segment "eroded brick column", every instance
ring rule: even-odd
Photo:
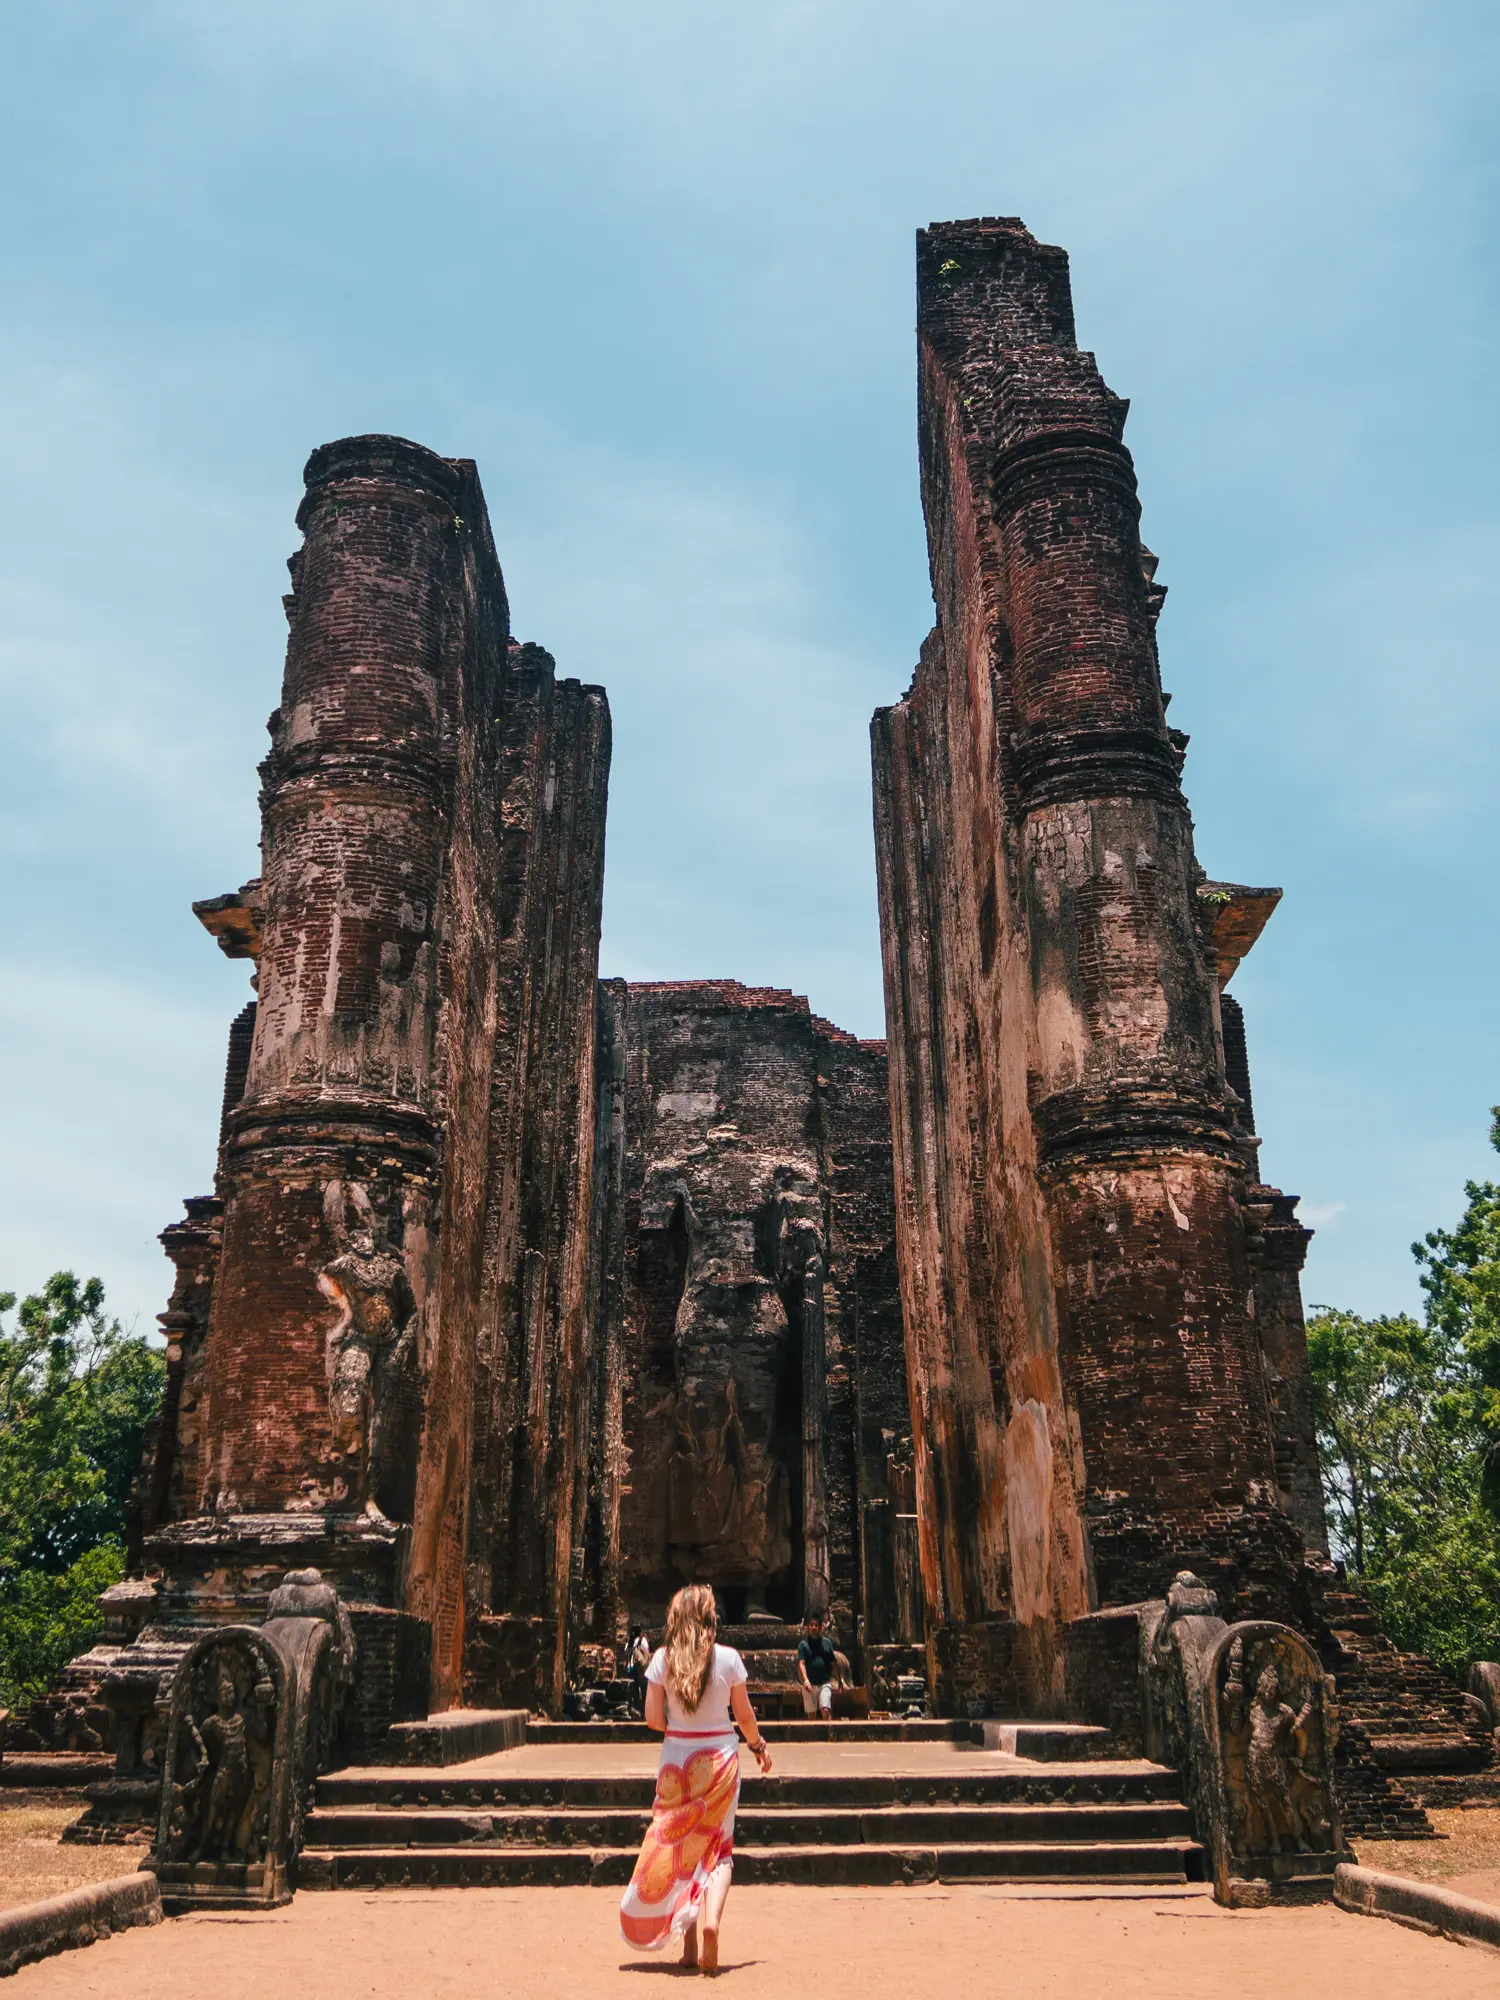
[[[1286,1520],[1274,1510],[1269,1413],[1253,1322],[1243,1209],[1247,1155],[1226,1100],[1211,967],[1200,923],[1191,823],[1178,781],[1183,741],[1168,731],[1155,651],[1155,562],[1141,546],[1133,466],[1121,438],[1126,408],[1075,341],[1066,257],[1006,220],[934,226],[918,240],[919,400],[923,492],[937,620],[905,700],[875,717],[873,747],[902,1276],[928,1616],[953,1632],[1009,1617],[1023,1629],[1016,1683],[1044,1701],[1058,1692],[1055,1626],[1090,1603],[1147,1595],[1190,1558],[1241,1579],[1267,1548],[1284,1556]]]
[[[262,774],[264,868],[259,1003],[244,1095],[226,1119],[223,1156],[224,1244],[214,1302],[201,1452],[203,1506],[223,1512],[359,1507],[371,1498],[395,1518],[411,1519],[417,1358],[408,1342],[404,1381],[384,1380],[383,1437],[372,1441],[351,1395],[334,1394],[330,1335],[341,1321],[389,1361],[429,1294],[441,1147],[434,1081],[444,794],[440,715],[445,665],[462,599],[464,482],[457,466],[398,439],[355,439],[321,449],[309,460],[282,698]]]

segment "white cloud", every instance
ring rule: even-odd
[[[1347,1212],[1349,1204],[1341,1201],[1324,1204],[1317,1204],[1301,1201],[1298,1207],[1298,1218],[1307,1226],[1316,1230],[1328,1230]]]

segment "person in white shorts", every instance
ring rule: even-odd
[[[797,1648],[797,1673],[801,1688],[805,1716],[829,1720],[832,1716],[834,1687],[838,1676],[835,1647],[832,1639],[824,1634],[821,1614],[812,1611],[805,1619],[804,1636]]]

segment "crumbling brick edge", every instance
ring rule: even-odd
[[[69,1891],[39,1902],[0,1911],[0,1977],[15,1973],[23,1966],[59,1951],[90,1945],[123,1929],[162,1922],[163,1914],[156,1874],[142,1871]]]
[[[1500,1950],[1500,1907],[1485,1904],[1430,1883],[1355,1865],[1340,1864],[1335,1871],[1334,1898],[1338,1906],[1352,1913],[1385,1917],[1430,1934]]]

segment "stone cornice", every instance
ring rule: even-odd
[[[1083,727],[1030,732],[1018,740],[1012,752],[1022,813],[1052,805],[1125,796],[1148,796],[1180,809],[1185,804],[1179,780],[1179,760],[1169,740],[1155,728],[1113,728]]]
[[[1161,1084],[1117,1083],[1101,1087],[1085,1085],[1050,1095],[1034,1109],[1033,1120],[1037,1138],[1039,1170],[1044,1178],[1055,1178],[1076,1169],[1098,1164],[1149,1165],[1163,1155],[1200,1155],[1228,1162],[1243,1170],[1245,1156],[1243,1143],[1231,1124],[1227,1107],[1209,1098]]]
[[[303,472],[307,488],[297,514],[297,525],[305,530],[311,515],[322,506],[401,505],[420,508],[451,520],[458,511],[473,470],[465,461],[451,461],[409,440],[372,434],[338,440],[314,450]]]
[[[429,749],[388,744],[324,745],[314,740],[288,749],[274,749],[260,765],[263,803],[268,811],[300,802],[299,795],[306,791],[309,804],[319,805],[333,799],[394,803],[392,793],[400,792],[428,804],[441,777],[440,759]]]
[[[1133,461],[1127,446],[1100,429],[1061,429],[1039,433],[1008,448],[995,460],[991,477],[992,500],[998,512],[1014,506],[1033,494],[1081,484],[1112,487],[1139,519],[1140,510]]]
[[[292,1090],[273,1097],[240,1104],[227,1116],[222,1151],[225,1170],[232,1174],[268,1150],[329,1151],[352,1148],[374,1150],[399,1158],[405,1166],[421,1169],[438,1166],[443,1146],[440,1129],[432,1114],[414,1104],[396,1102],[372,1093],[316,1091],[302,1095]]]

